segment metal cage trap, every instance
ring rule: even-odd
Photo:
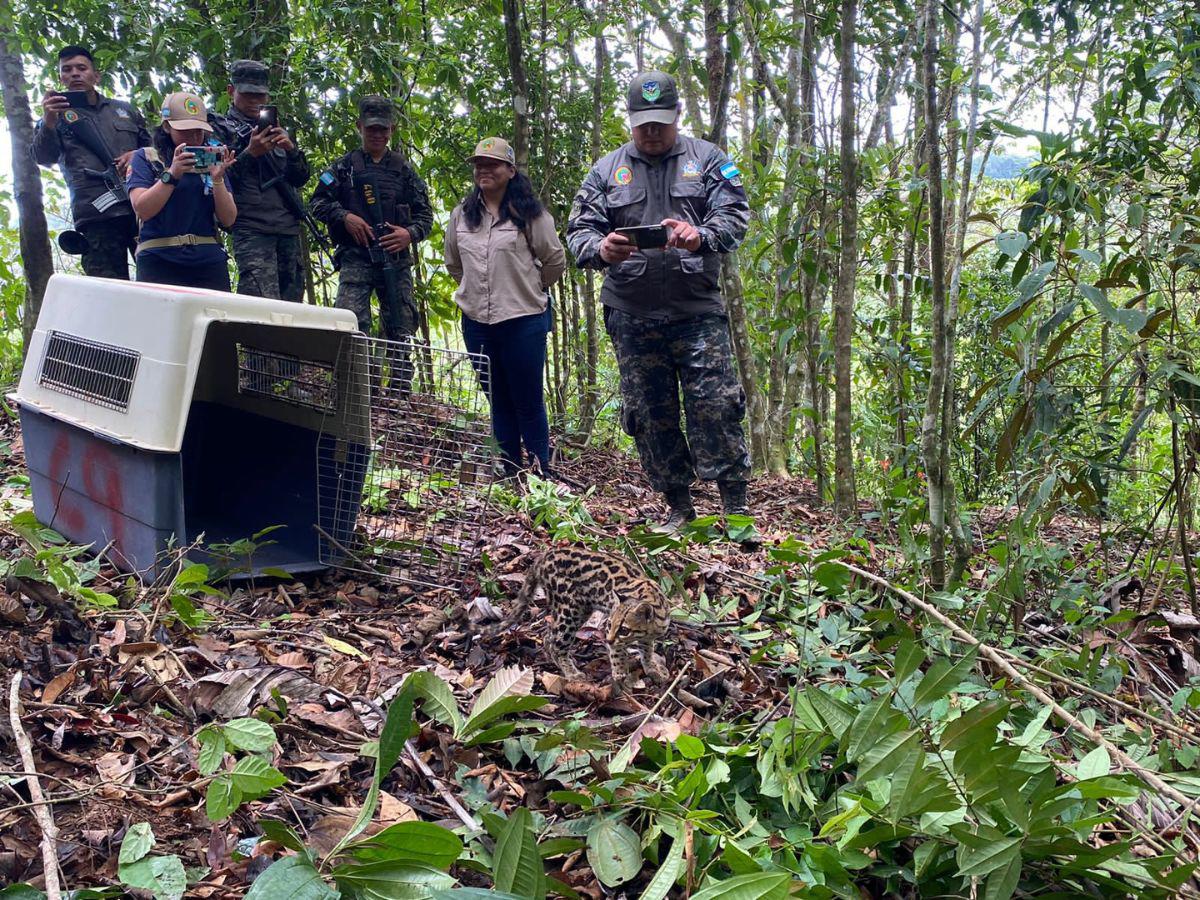
[[[492,440],[487,396],[481,385],[490,382],[486,356],[433,347],[414,340],[393,341],[359,336],[345,344],[330,381],[321,373],[308,372],[294,362],[272,360],[266,369],[297,374],[293,386],[271,389],[278,396],[326,410],[319,444],[317,489],[321,562],[395,582],[439,588],[458,587],[467,568],[479,557],[494,477],[496,454]],[[359,397],[337,396],[343,385],[354,385]],[[247,378],[263,378],[257,371]]]

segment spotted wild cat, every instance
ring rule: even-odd
[[[578,630],[596,610],[602,611],[607,619],[605,633],[612,672],[613,695],[617,696],[631,684],[630,652],[640,655],[646,676],[662,683],[668,679],[668,673],[654,661],[653,648],[669,632],[670,604],[657,585],[627,560],[604,552],[573,546],[549,548],[540,553],[528,570],[512,611],[504,621],[490,630],[494,634],[505,630],[525,617],[539,587],[545,591],[545,605],[553,620],[544,642],[545,653],[567,678],[581,678],[582,674],[570,658]]]

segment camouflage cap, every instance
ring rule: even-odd
[[[361,98],[358,104],[360,123],[365,126],[375,125],[392,126],[394,122],[394,110],[392,101],[380,95],[368,95]]]
[[[264,63],[254,60],[242,59],[234,62],[230,68],[230,84],[238,91],[244,93],[269,93],[269,69]]]
[[[627,95],[627,105],[631,126],[636,127],[651,122],[670,124],[676,121],[678,114],[679,99],[675,81],[669,74],[659,71],[651,71],[637,74],[629,84]]]

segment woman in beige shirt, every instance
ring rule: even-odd
[[[521,444],[538,461],[542,474],[549,474],[549,434],[543,387],[547,335],[553,324],[547,289],[559,280],[565,269],[565,255],[552,218],[535,196],[530,179],[516,169],[513,148],[503,138],[491,137],[481,141],[468,161],[473,165],[475,187],[453,211],[446,229],[445,263],[459,286],[454,297],[461,309],[464,340],[468,352],[486,355],[490,365],[480,379],[490,396],[493,433],[502,453],[506,474],[515,475],[522,467]]]

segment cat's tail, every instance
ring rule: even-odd
[[[490,627],[486,633],[490,636],[506,631],[525,617],[538,588],[541,584],[541,557],[539,556],[527,570],[524,582],[517,596],[514,606],[508,615],[500,622]]]

